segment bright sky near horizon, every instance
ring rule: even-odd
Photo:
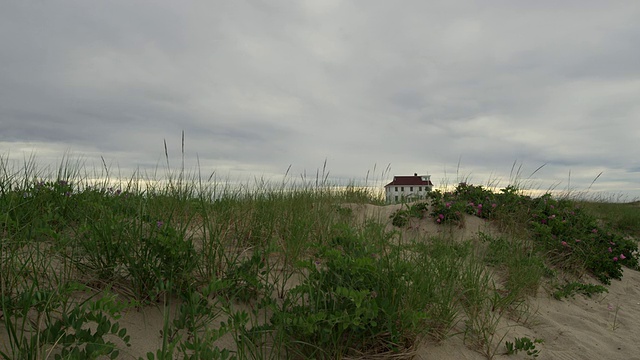
[[[89,166],[101,167],[101,157],[124,172],[164,166],[164,139],[173,165],[180,164],[181,134],[184,130],[186,168],[194,169],[198,158],[201,172],[237,178],[278,178],[291,166],[290,174],[313,176],[326,160],[332,181],[362,180],[376,165],[376,178],[390,164],[384,183],[394,175],[431,174],[435,184],[466,178],[470,183],[508,182],[514,161],[524,179],[541,166],[532,178],[535,187],[584,190],[601,174],[590,190],[595,194],[621,194],[632,199],[640,197],[640,1],[567,0],[563,1],[494,0],[480,1],[293,0],[169,1],[20,0],[2,2],[0,13],[0,157],[20,161],[34,152],[39,162],[57,162],[68,152],[85,160]]]

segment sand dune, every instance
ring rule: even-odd
[[[581,359],[640,359],[640,272],[625,268],[623,279],[619,281],[614,280],[608,288],[608,293],[597,295],[591,298],[581,295],[561,300],[554,299],[543,285],[535,297],[529,297],[527,317],[518,321],[505,316],[500,321],[493,339],[497,349],[495,359],[525,359],[530,357],[522,353],[506,356],[504,341],[511,341],[518,336],[544,340],[536,348],[541,350],[538,359],[576,360]],[[148,307],[143,309],[129,309],[119,321],[121,326],[126,328],[131,336],[131,347],[123,350],[121,358],[136,359],[140,357],[146,358],[146,352],[154,352],[162,346],[163,308]],[[488,358],[479,351],[464,343],[462,335],[454,335],[440,342],[427,339],[417,349],[416,359],[468,360]],[[483,220],[472,216],[466,216],[463,228],[438,226],[430,219],[413,219],[405,231],[407,236],[429,237],[447,230],[455,238],[462,240],[476,237],[479,232],[489,232],[498,231]],[[400,205],[383,206],[365,205],[350,205],[355,216],[361,221],[372,218],[387,223],[388,229],[393,229],[389,217]],[[219,341],[219,347],[233,349],[235,345],[232,338],[228,335]],[[584,275],[581,281],[597,284],[596,280]],[[7,336],[4,328],[0,328],[0,338]],[[464,326],[460,323],[457,328],[460,332]]]
[[[538,359],[576,360],[581,359],[633,359],[640,360],[640,272],[626,268],[622,280],[613,280],[608,289],[608,293],[596,295],[591,298],[581,295],[557,301],[542,287],[536,296],[529,299],[530,316],[524,325],[506,319],[502,320],[495,338],[500,339],[506,332],[505,341],[512,341],[516,337],[525,337],[541,339],[545,342],[535,347],[541,350]],[[487,359],[484,355],[464,344],[461,336],[455,336],[440,343],[426,341],[418,351],[418,359],[440,359],[447,360],[470,359]],[[496,231],[485,221],[476,217],[468,216],[463,229],[454,229],[456,238],[467,239],[477,236],[478,232]],[[402,206],[394,205],[381,207],[372,205],[353,205],[360,218],[371,217],[384,221],[388,221],[389,216]],[[443,231],[444,227],[436,225],[429,219],[414,221],[408,231],[422,235],[434,234]],[[495,359],[507,359],[532,358],[524,354],[504,355],[505,347],[500,343]],[[585,276],[581,281],[599,284],[595,279]]]

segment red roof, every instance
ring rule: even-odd
[[[400,185],[403,186],[408,185],[429,186],[433,186],[433,183],[429,180],[423,180],[423,177],[415,175],[416,176],[394,176],[394,180],[384,187],[391,186],[396,186]]]

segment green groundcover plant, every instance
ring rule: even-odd
[[[435,192],[431,193],[432,217],[437,224],[460,224],[463,213],[502,223],[510,215],[519,217],[518,221],[523,222],[538,251],[545,253],[551,263],[558,267],[577,274],[586,269],[602,282],[608,284],[611,279],[621,279],[623,266],[638,268],[637,242],[618,233],[600,225],[596,217],[588,212],[576,202],[564,199],[555,199],[549,193],[537,198],[517,195],[516,188],[507,187],[496,193],[481,187],[462,183],[458,185],[454,191],[449,193]]]
[[[289,292],[271,320],[274,327],[282,331],[299,343],[305,343],[310,345],[300,350],[305,356],[331,358],[344,354],[392,352],[412,348],[416,334],[424,330],[426,314],[423,307],[417,306],[408,299],[412,292],[408,284],[417,276],[409,262],[400,259],[397,250],[384,248],[393,233],[384,233],[378,224],[369,223],[362,233],[355,232],[351,227],[339,226],[331,243],[318,248],[314,258],[301,264],[308,274],[304,282]]]

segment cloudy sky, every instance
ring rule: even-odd
[[[185,134],[186,168],[195,168],[197,158],[202,172],[237,178],[278,178],[291,166],[290,175],[315,174],[326,160],[331,179],[341,182],[379,176],[390,165],[385,181],[395,175],[431,174],[435,183],[467,178],[473,183],[508,182],[513,164],[521,168],[520,178],[526,178],[539,167],[543,166],[532,178],[537,187],[584,190],[602,172],[590,191],[640,196],[640,3],[634,1],[568,0],[407,1],[367,0],[100,1],[19,1],[2,1],[0,19],[0,156],[20,160],[34,152],[40,162],[57,162],[67,152],[83,158],[89,166],[101,166],[101,155],[109,165],[128,171],[164,166],[164,139],[173,165],[181,161],[181,131]]]

